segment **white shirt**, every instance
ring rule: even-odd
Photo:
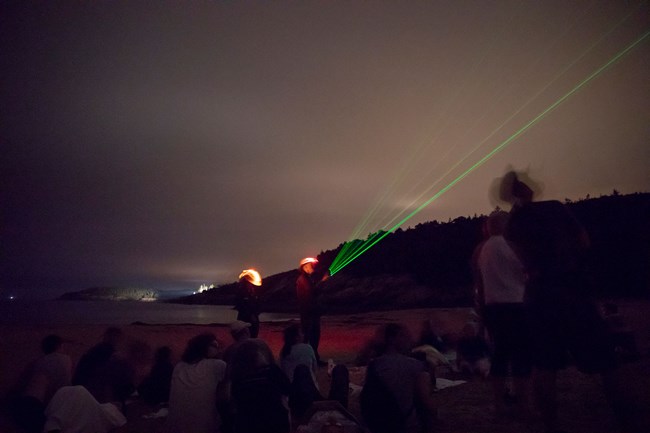
[[[290,352],[286,357],[282,357],[280,361],[280,365],[286,376],[289,378],[290,382],[293,382],[293,378],[295,369],[298,365],[305,365],[309,368],[317,388],[319,387],[315,375],[317,368],[317,362],[313,348],[309,344],[303,343],[299,343],[292,346]]]
[[[108,403],[99,404],[95,399],[83,386],[62,386],[53,396],[45,411],[46,421],[44,428],[44,432],[59,430],[63,433],[106,433],[125,424],[127,420],[115,405]]]
[[[217,387],[224,380],[226,369],[226,363],[218,359],[204,359],[192,365],[181,361],[175,367],[172,375],[172,379],[169,403],[169,411],[168,422],[170,427],[169,431],[173,433],[194,433],[219,432],[220,420],[217,408]]]
[[[491,236],[483,245],[480,252],[478,260],[478,264],[482,278],[485,301],[486,305],[497,303],[519,303],[523,302],[525,286],[525,276],[523,266],[510,246],[503,236]]]

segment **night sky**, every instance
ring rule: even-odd
[[[403,224],[404,229],[420,222],[489,213],[497,203],[490,199],[490,187],[509,169],[521,170],[537,181],[542,199],[561,199],[650,190],[650,8],[647,1],[472,1],[242,2],[213,0],[202,2],[89,1],[3,2],[0,10],[1,296],[48,298],[72,290],[107,285],[169,289],[196,289],[200,284],[232,282],[243,268],[256,267],[263,276],[295,268],[302,257],[333,248],[356,232],[361,239],[379,228],[389,228],[441,191],[445,192]],[[492,157],[471,170],[472,166],[498,147]]]

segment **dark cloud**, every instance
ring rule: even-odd
[[[80,4],[54,2],[2,5],[0,138],[2,142],[2,289],[43,296],[100,284],[144,285],[165,288],[191,288],[203,282],[232,282],[242,268],[256,266],[266,275],[295,267],[300,257],[335,247],[348,237],[370,209],[376,209],[358,236],[394,223],[443,189],[502,143],[510,143],[405,224],[490,212],[489,184],[510,168],[528,172],[544,184],[544,198],[560,198],[648,190],[650,91],[648,37],[523,132],[524,127],[610,59],[648,32],[650,24],[647,2],[517,2],[435,3],[406,4],[391,2],[319,4],[212,2],[198,4],[111,2]]]

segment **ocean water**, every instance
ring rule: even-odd
[[[235,320],[237,312],[230,306],[204,305],[190,305],[163,303],[159,302],[113,301],[64,301],[60,300],[38,301],[14,301],[0,301],[0,324],[33,325],[126,325],[137,321],[152,324],[180,324],[184,323],[197,324],[227,324]],[[291,314],[262,313],[259,319],[264,322],[286,320],[299,317]]]

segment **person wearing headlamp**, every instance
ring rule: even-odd
[[[319,365],[327,365],[320,358],[318,349],[321,331],[321,322],[322,308],[317,299],[317,289],[319,284],[328,278],[328,273],[321,275],[315,271],[318,263],[317,258],[307,257],[300,261],[299,269],[300,273],[296,281],[296,291],[300,314],[301,329],[304,336],[304,342],[309,344],[313,348]]]
[[[259,291],[262,285],[262,279],[259,273],[253,269],[247,269],[240,272],[235,305],[234,308],[238,311],[237,320],[250,323],[250,333],[252,338],[257,338],[259,331],[260,324],[259,319],[260,310]]]

